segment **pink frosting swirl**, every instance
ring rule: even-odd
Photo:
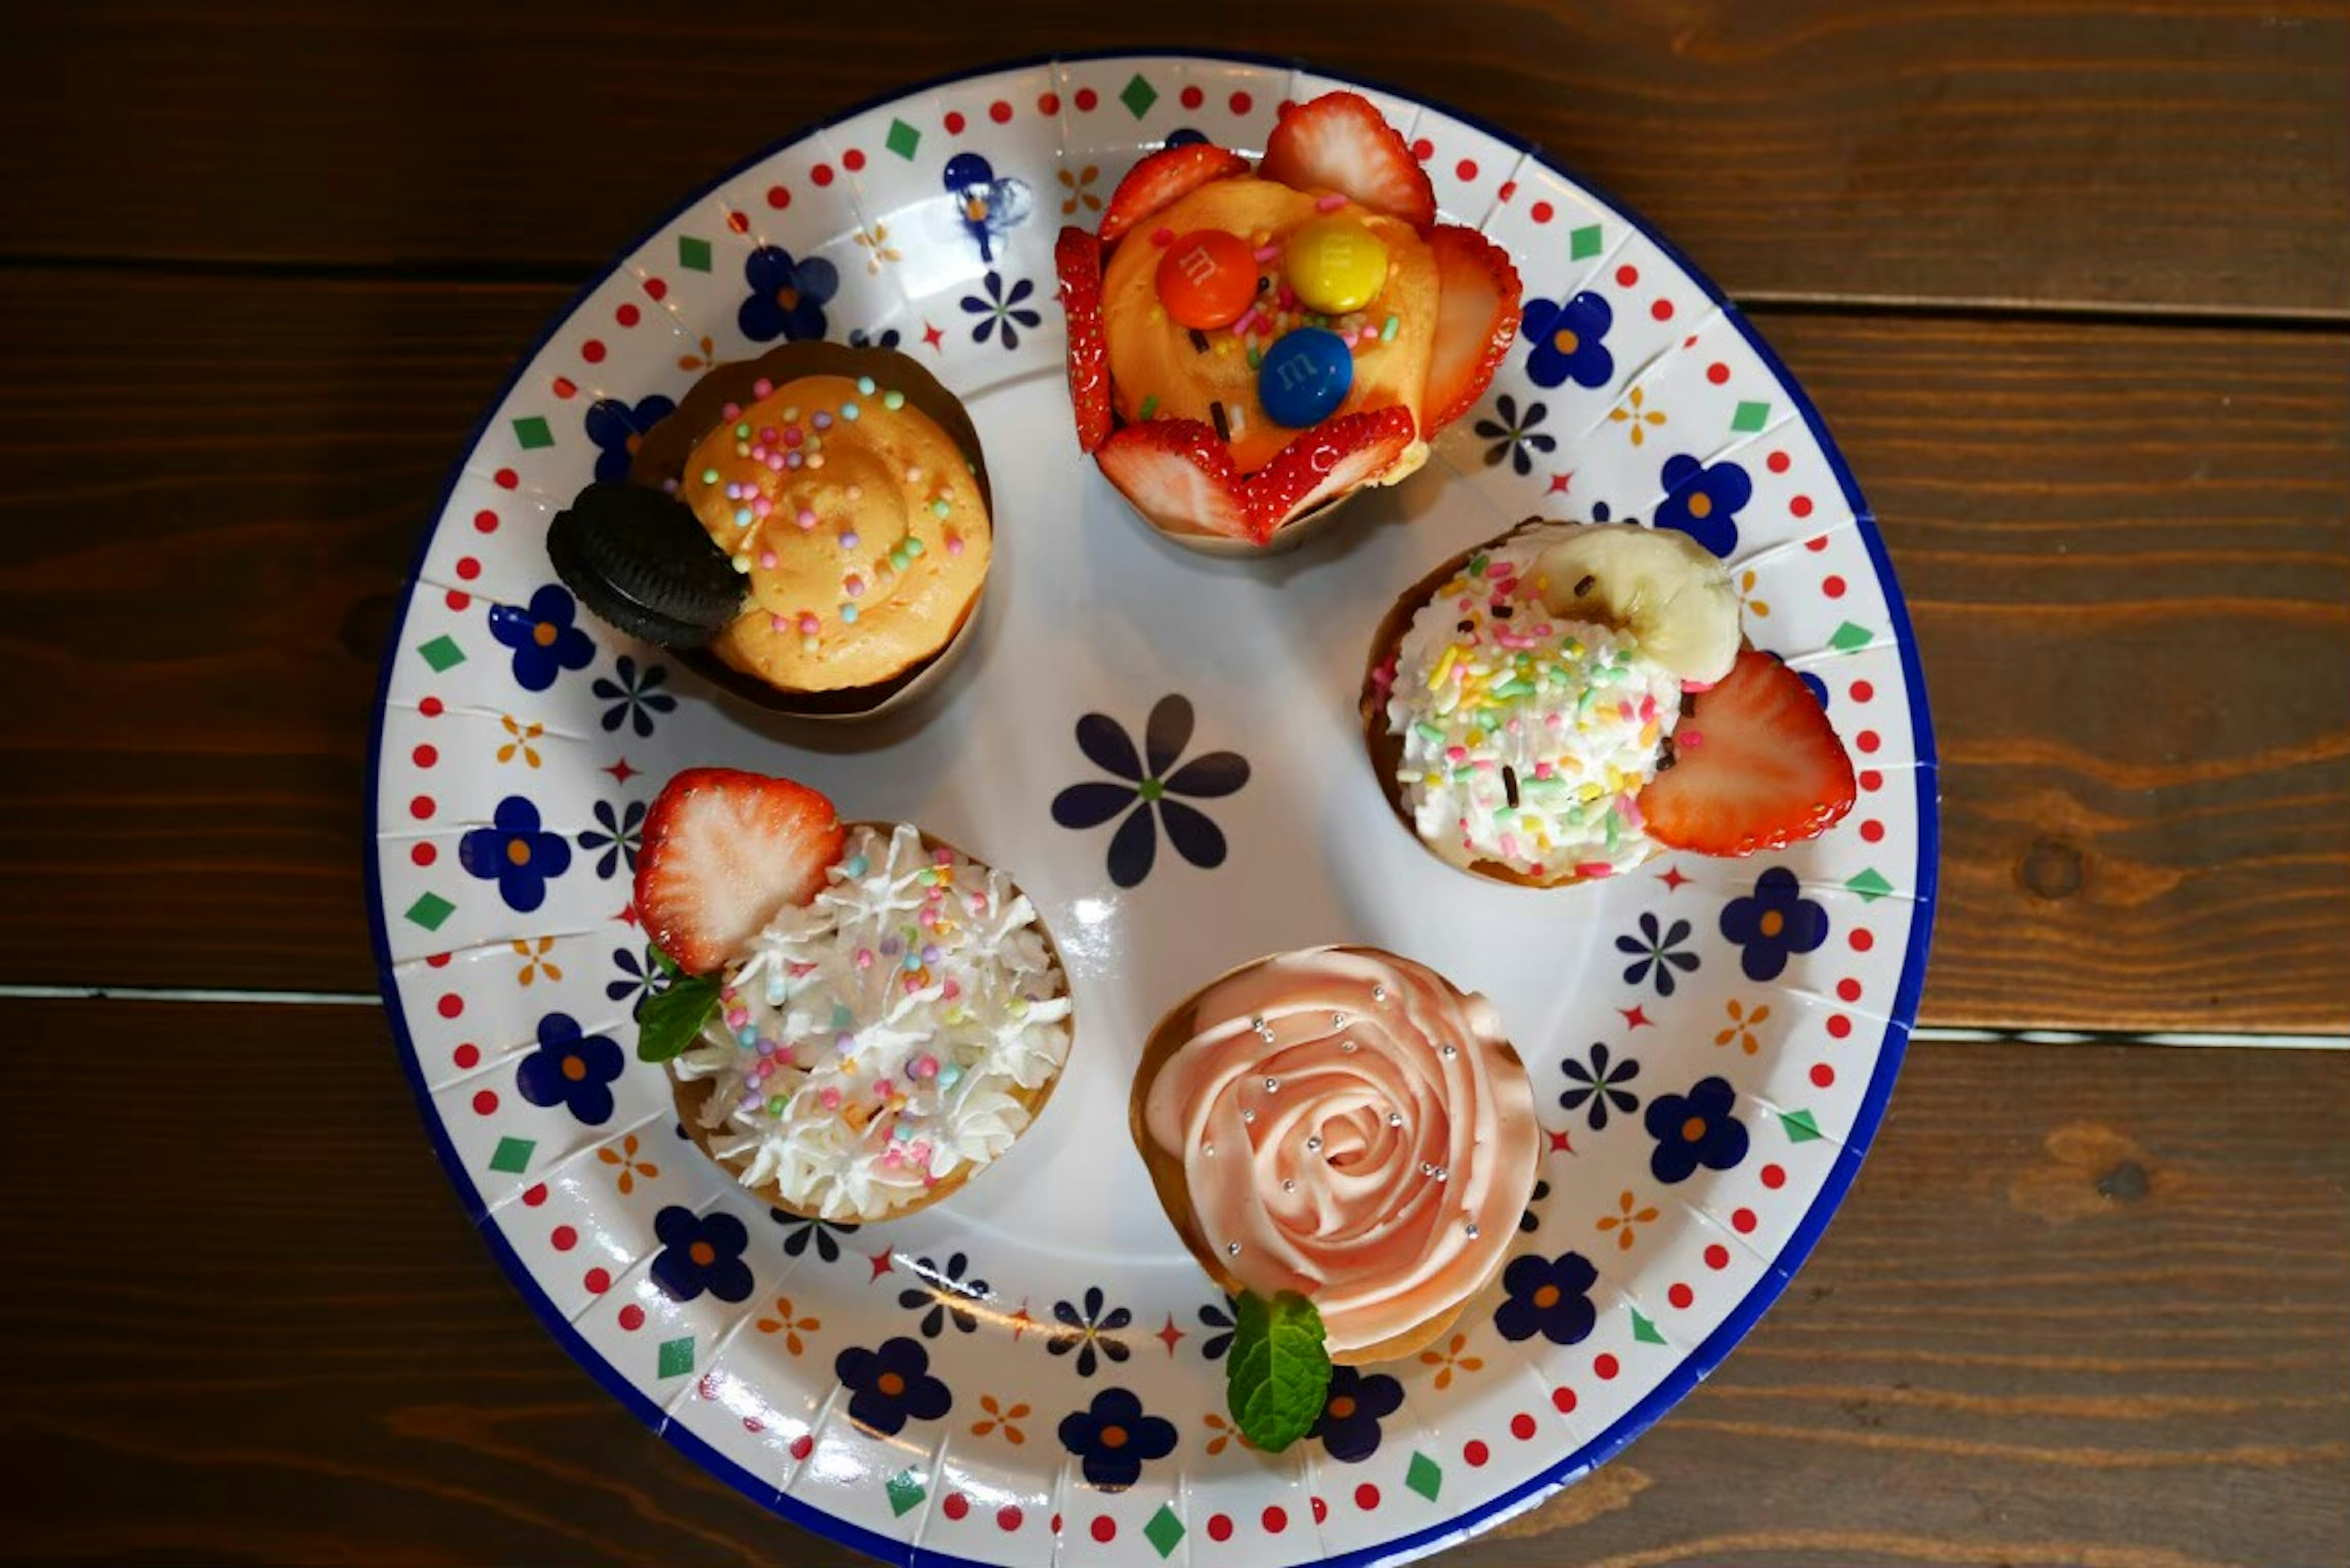
[[[1148,1088],[1143,1109],[1148,1136],[1181,1164],[1198,1227],[1228,1272],[1258,1294],[1294,1289],[1315,1302],[1333,1354],[1378,1344],[1457,1306],[1492,1275],[1508,1246],[1534,1180],[1538,1136],[1529,1077],[1503,1038],[1495,1011],[1481,995],[1462,995],[1426,967],[1373,950],[1322,947],[1265,959],[1214,983],[1194,1003],[1195,1034],[1170,1054]]]

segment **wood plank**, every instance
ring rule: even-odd
[[[1512,127],[1655,220],[1733,293],[2350,312],[2350,10],[2338,0],[2145,5],[2128,0],[1916,6],[1898,0],[1798,0],[1761,8],[1730,0],[1482,7],[1469,25],[1435,26],[1417,0],[1197,0],[1181,18],[1193,36],[1378,79]],[[525,263],[567,275],[591,265],[702,182],[797,126],[919,80],[1040,47],[1075,51],[1165,42],[1166,20],[1153,10],[1062,0],[1024,8],[1018,30],[988,8],[923,0],[891,7],[665,14],[658,26],[617,0],[489,8],[455,0],[386,0],[325,7],[255,0],[223,8],[111,0],[40,9],[16,22],[0,62],[0,253],[224,258],[450,268]]]
[[[1929,1023],[2001,1026],[2345,1030],[2350,1021],[2350,336],[1766,315],[1761,318],[1840,433],[1882,517],[1918,618],[1945,755],[1945,898],[1924,1014]],[[373,982],[360,902],[361,774],[376,663],[413,540],[478,409],[559,293],[549,288],[96,276],[39,272],[0,297],[0,327],[20,372],[0,387],[0,457],[16,481],[0,502],[0,641],[15,689],[0,742],[0,803],[21,830],[0,837],[0,981],[367,990]]]
[[[1528,1517],[1443,1559],[1468,1568],[1523,1564],[2104,1563],[2124,1568],[2339,1561],[2350,1536],[2350,1183],[2338,1137],[2350,1110],[2350,1054],[2125,1047],[1925,1046],[1914,1051],[1880,1141],[1847,1207],[1788,1296],[1705,1386],[1615,1464]],[[0,1239],[26,1288],[0,1294],[0,1320],[29,1354],[0,1388],[17,1482],[0,1554],[44,1561],[855,1563],[705,1479],[609,1400],[546,1335],[473,1236],[426,1146],[379,1013],[347,1008],[0,1002],[11,1101],[46,1106],[84,1102],[92,1039],[165,1040],[206,1068],[108,1093],[104,1154],[93,1159],[88,1117],[23,1117],[8,1146],[17,1186],[76,1172],[69,1203],[9,1205]]]

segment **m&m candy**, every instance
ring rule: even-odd
[[[1159,262],[1155,280],[1157,295],[1171,318],[1183,327],[1195,329],[1220,328],[1239,318],[1257,295],[1258,275],[1253,252],[1241,236],[1220,230],[1199,230],[1180,236],[1169,244]]]
[[[1278,424],[1295,429],[1309,427],[1329,416],[1344,401],[1355,373],[1352,355],[1346,341],[1330,330],[1303,327],[1284,334],[1265,351],[1258,374],[1258,396],[1268,417]]]
[[[1311,309],[1333,316],[1361,309],[1377,296],[1386,279],[1388,259],[1386,246],[1365,224],[1352,218],[1330,217],[1310,221],[1295,231],[1284,246],[1283,260],[1285,278],[1299,299]]]

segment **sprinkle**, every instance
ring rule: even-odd
[[[1310,1152],[1318,1152],[1322,1147],[1322,1139],[1317,1136],[1310,1136],[1305,1141],[1305,1147]]]
[[[1460,648],[1456,645],[1448,645],[1428,679],[1427,685],[1431,690],[1440,690],[1452,672],[1460,654]]]
[[[806,460],[805,466],[812,470],[820,470],[825,466],[826,459],[820,454],[812,454]]]
[[[875,962],[875,956],[872,950],[867,948],[860,948],[856,954],[854,961],[859,971],[869,970]]]
[[[931,504],[930,510],[934,516],[942,519],[951,514],[951,503],[942,496],[933,501]]]
[[[1159,405],[1159,399],[1154,395],[1145,397],[1139,410],[1139,419],[1147,421],[1152,418]]]
[[[839,411],[840,418],[846,421],[854,422],[860,417],[861,411],[860,406],[854,402],[844,402]]]
[[[829,411],[818,410],[812,417],[809,422],[813,429],[819,431],[830,429],[834,422],[834,417]]]
[[[1226,1249],[1228,1255],[1237,1256],[1242,1250],[1242,1243],[1236,1241],[1227,1242]]]
[[[1153,246],[1163,247],[1170,244],[1176,235],[1171,228],[1161,226],[1153,231],[1149,237]]]
[[[1468,1221],[1464,1227],[1464,1232],[1467,1238],[1472,1241],[1478,1239],[1480,1232],[1480,1227],[1473,1221]]]
[[[1229,442],[1232,435],[1229,419],[1225,407],[1221,400],[1212,400],[1210,405],[1211,419],[1220,440]]]
[[[1401,1127],[1404,1124],[1404,1118],[1399,1111],[1390,1111],[1388,1117],[1388,1125],[1391,1127]]]
[[[1278,258],[1281,254],[1280,246],[1268,244],[1259,247],[1254,251],[1253,259],[1261,264],[1269,263]]]
[[[905,400],[903,392],[893,389],[883,393],[882,400],[885,408],[893,411],[902,408]]]
[[[951,556],[960,556],[964,551],[964,541],[959,534],[950,533],[945,535],[946,549]]]
[[[941,1065],[937,1081],[941,1090],[950,1089],[962,1075],[962,1069],[951,1062]]]
[[[1269,1094],[1277,1092],[1279,1085],[1278,1077],[1267,1076],[1263,1081],[1263,1085],[1265,1092]]]
[[[1399,317],[1395,315],[1388,315],[1378,332],[1380,341],[1392,341],[1397,335],[1399,327]]]
[[[837,1111],[841,1107],[843,1097],[839,1088],[828,1085],[820,1091],[817,1097],[820,1105],[827,1111]]]
[[[920,483],[923,477],[923,471],[917,465],[909,465],[904,472],[904,481],[910,484]]]
[[[723,405],[721,410],[723,419],[733,420],[742,412],[742,406],[738,403],[728,401]]]
[[[839,616],[844,624],[855,624],[858,618],[858,609],[855,604],[844,602],[839,607]]]
[[[747,441],[753,434],[752,428],[746,423],[738,423],[734,430],[734,434],[738,441]]]
[[[1338,211],[1346,205],[1347,198],[1334,192],[1324,195],[1316,200],[1315,204],[1316,212],[1328,213]]]
[[[1383,984],[1374,984],[1371,992],[1373,1002],[1384,1002],[1387,996],[1387,992]]]
[[[844,590],[852,598],[861,597],[865,590],[866,585],[862,576],[852,574],[844,580]]]
[[[1419,722],[1413,724],[1414,731],[1419,737],[1432,744],[1441,744],[1445,738],[1445,732],[1435,724],[1425,722]]]
[[[1196,353],[1204,354],[1210,351],[1210,341],[1202,331],[1197,328],[1191,328],[1188,335]]]

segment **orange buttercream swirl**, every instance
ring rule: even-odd
[[[1460,993],[1428,968],[1371,949],[1324,948],[1282,955],[1243,969],[1211,986],[1193,1004],[1193,1035],[1171,1054],[1147,1090],[1143,1115],[1149,1137],[1181,1164],[1199,1231],[1232,1274],[1258,1294],[1296,1290],[1316,1303],[1333,1353],[1379,1344],[1457,1306],[1492,1276],[1515,1231],[1534,1179],[1539,1136],[1529,1079],[1485,998]]]

